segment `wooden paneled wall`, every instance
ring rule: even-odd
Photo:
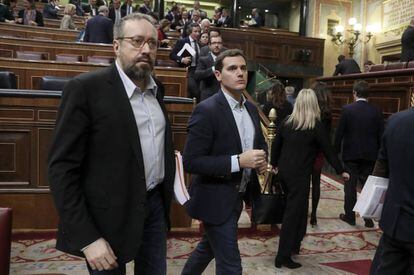
[[[57,222],[57,216],[50,193],[47,178],[47,155],[52,136],[60,98],[60,92],[16,90],[0,90],[0,206],[12,207],[14,212],[13,223],[13,229],[29,228],[42,229],[49,229],[56,228]],[[194,105],[191,100],[183,98],[175,99],[166,97],[165,101],[168,113],[172,126],[174,149],[182,151],[185,143],[187,121]],[[171,216],[173,227],[190,227],[191,220],[186,214],[183,208],[174,203]]]
[[[380,108],[383,112],[386,118],[392,114],[414,106],[414,68],[409,69],[405,69],[363,73],[331,77],[318,78],[317,80],[326,82],[333,93],[334,105],[334,123],[336,123],[340,115],[341,110],[343,106],[352,102],[352,89],[355,81],[364,80],[370,84],[370,92],[369,101]]]

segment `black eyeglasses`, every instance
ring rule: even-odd
[[[132,36],[130,37],[120,37],[117,39],[121,40],[125,40],[125,39],[129,40],[131,44],[134,48],[141,49],[144,45],[146,42],[151,50],[156,49],[158,46],[158,41],[154,39],[150,38],[152,39],[145,40],[143,37],[137,36]]]

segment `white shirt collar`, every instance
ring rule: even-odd
[[[241,103],[239,102],[226,92],[223,90],[222,90],[225,97],[229,105],[232,110],[238,110],[242,109],[246,101],[246,99],[243,94],[241,95],[242,101]]]
[[[356,101],[363,101],[367,102],[367,99],[365,98],[357,98]]]
[[[127,76],[120,66],[116,60],[115,62],[118,72],[123,83],[125,89],[129,98],[131,98],[136,88],[138,88],[139,91],[141,89],[140,88],[136,86],[134,82]],[[152,92],[156,97],[158,87],[151,75],[150,80],[145,88],[144,93],[145,91],[149,91]]]

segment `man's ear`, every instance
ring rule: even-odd
[[[215,70],[214,73],[216,77],[217,81],[221,82],[221,72],[217,70]]]
[[[115,55],[118,56],[119,54],[120,46],[119,42],[120,44],[119,40],[115,40],[114,38],[113,43],[113,47]]]

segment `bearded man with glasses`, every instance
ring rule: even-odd
[[[156,29],[152,18],[146,15],[135,13],[122,18],[119,25],[115,25],[113,45],[117,60],[107,68],[79,75],[70,81],[63,91],[62,101],[58,113],[54,137],[49,157],[49,169],[48,173],[50,186],[60,218],[56,248],[65,252],[85,257],[90,274],[125,274],[125,264],[134,259],[134,274],[166,275],[166,233],[169,226],[169,213],[172,195],[175,167],[171,130],[163,100],[164,89],[161,83],[151,75],[154,67],[158,42]]]

